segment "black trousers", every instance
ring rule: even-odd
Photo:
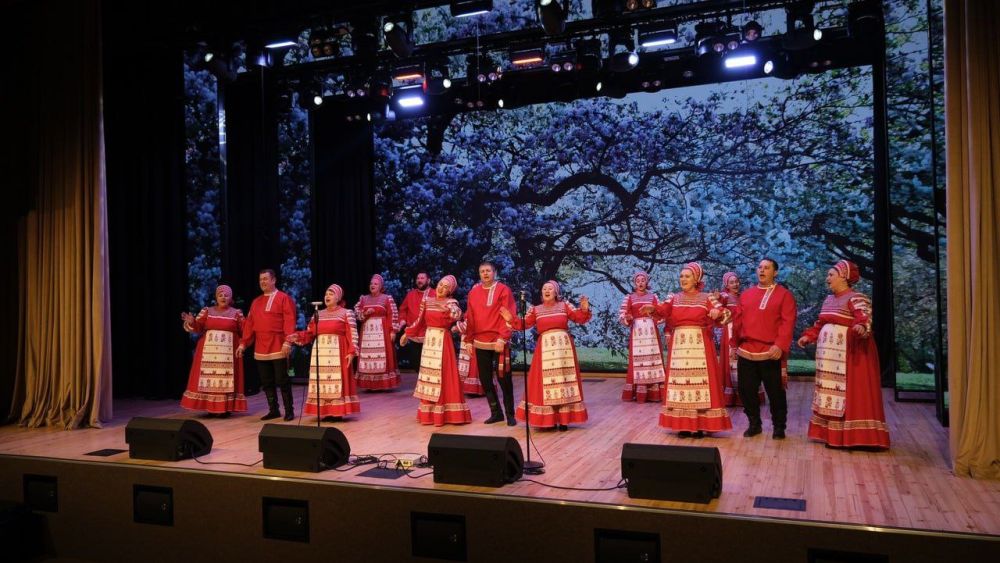
[[[785,429],[787,422],[787,405],[786,394],[781,382],[781,360],[751,361],[739,356],[738,360],[739,394],[751,426],[757,426],[761,424],[758,390],[762,382],[769,402],[770,411],[774,428]]]
[[[406,354],[400,354],[398,357],[402,356],[403,359],[407,368],[419,371],[420,361],[422,354],[423,343],[421,343],[410,341],[404,349]]]
[[[480,381],[483,387],[492,413],[494,408],[499,409],[499,403],[496,390],[493,384],[493,376],[494,366],[500,353],[495,351],[476,348],[475,352]],[[503,395],[503,406],[508,418],[512,418],[514,414],[514,406],[513,385],[511,375],[511,366],[507,364],[505,374],[498,374],[498,379]]]
[[[262,388],[266,390],[269,389],[281,388],[289,385],[288,370],[288,361],[286,357],[272,360],[256,360],[257,369],[260,379]]]

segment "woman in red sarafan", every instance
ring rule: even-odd
[[[288,342],[299,345],[314,343],[309,366],[308,392],[303,414],[317,416],[326,419],[343,417],[361,410],[357,392],[357,386],[353,376],[352,361],[357,354],[357,337],[356,321],[352,311],[342,306],[343,289],[338,284],[332,284],[327,289],[324,296],[325,309],[318,312],[304,331],[293,333],[287,337]],[[319,372],[317,385],[317,367]]]
[[[741,279],[733,272],[728,272],[723,275],[723,287],[719,297],[720,302],[729,310],[733,321],[722,326],[719,350],[719,373],[721,377],[723,393],[726,406],[743,406],[739,395],[738,374],[737,366],[738,360],[737,347],[733,345],[734,339],[735,319],[740,315],[740,299]],[[766,398],[762,384],[758,392],[758,400],[760,405],[765,404]]]
[[[798,341],[800,348],[816,342],[816,364],[815,391],[807,437],[833,447],[862,447],[889,449],[890,443],[881,395],[879,358],[871,332],[871,303],[868,297],[852,289],[860,278],[858,267],[852,262],[841,260],[827,272],[827,284],[832,293],[824,301],[819,317],[814,325],[805,331]]]
[[[651,402],[660,402],[665,376],[661,338],[656,319],[650,314],[642,310],[647,305],[658,306],[659,302],[656,295],[648,291],[649,276],[644,272],[638,272],[633,275],[633,285],[635,290],[623,299],[619,312],[619,322],[629,328],[629,358],[625,384],[622,395],[622,401]]]
[[[215,292],[216,306],[203,308],[196,317],[188,312],[181,313],[184,331],[202,335],[197,344],[189,376],[188,384],[181,401],[181,406],[186,409],[208,412],[213,415],[227,416],[232,412],[247,412],[247,403],[244,393],[243,361],[236,359],[236,347],[241,335],[244,317],[241,311],[230,306],[232,299],[232,289],[226,285],[219,285]]]
[[[501,316],[517,330],[535,327],[538,336],[528,375],[527,401],[522,400],[516,410],[516,418],[523,421],[527,415],[530,425],[543,428],[557,428],[561,431],[567,430],[569,424],[583,423],[589,418],[583,399],[580,371],[573,340],[568,331],[569,320],[583,325],[591,319],[588,297],[581,297],[579,309],[561,299],[559,283],[549,279],[542,287],[542,304],[529,307],[523,321],[505,308],[501,309]]]
[[[356,316],[362,323],[360,334],[360,353],[356,377],[360,388],[371,390],[394,389],[399,386],[400,380],[393,345],[395,334],[399,325],[398,312],[394,299],[389,295],[383,293],[384,283],[381,275],[375,273],[370,280],[370,294],[361,296],[354,308]]]
[[[704,292],[703,271],[699,263],[691,262],[682,269],[679,276],[681,292],[669,295],[655,310],[657,317],[664,319],[671,332],[671,343],[668,355],[666,396],[659,418],[660,426],[677,430],[680,437],[701,437],[704,432],[715,432],[732,429],[732,424],[725,407],[718,362],[712,335],[713,327],[730,322],[730,311],[709,294]],[[647,313],[654,311],[653,306],[646,306]]]
[[[435,297],[422,300],[418,317],[414,324],[406,329],[400,343],[405,346],[409,338],[425,329],[423,346],[414,396],[420,399],[416,419],[422,424],[441,426],[445,424],[465,424],[471,422],[471,413],[465,401],[459,378],[455,351],[450,328],[463,315],[457,301],[451,297],[457,285],[455,276],[447,275],[440,279],[436,287]]]

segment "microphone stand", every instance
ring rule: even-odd
[[[531,451],[532,447],[530,425],[530,410],[531,404],[529,400],[528,389],[528,374],[527,347],[528,329],[525,323],[525,319],[527,311],[527,306],[525,298],[525,291],[520,291],[520,306],[519,316],[522,328],[522,356],[524,364],[523,372],[524,384],[525,417],[526,445],[527,455],[523,465],[523,472],[527,474],[535,475],[544,473],[544,463],[540,461],[533,461],[531,458]]]
[[[313,343],[313,352],[315,360],[317,394],[316,401],[317,405],[316,420],[317,428],[321,427],[321,391],[320,372],[319,349],[320,336],[319,327],[319,319],[318,315],[319,305],[314,303],[314,315],[313,317],[315,329],[315,337]],[[307,386],[307,401],[308,399],[308,384]],[[303,405],[303,415],[305,409]]]

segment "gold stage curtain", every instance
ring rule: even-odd
[[[16,382],[11,417],[22,425],[73,428],[95,426],[112,417],[110,303],[102,102],[100,5],[96,0],[45,0],[34,4],[24,25],[45,30],[46,40],[36,42],[25,52],[37,62],[25,85],[35,96],[27,108],[37,131],[29,148],[34,158],[29,175],[36,192],[32,208],[20,218],[18,242],[22,259],[19,288],[23,313],[19,341]]]
[[[1000,128],[1000,7],[1000,2],[977,0],[945,0],[945,104],[946,108],[947,178],[948,373],[950,394],[950,445],[955,474],[979,478],[1000,479]]]

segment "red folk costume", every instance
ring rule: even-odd
[[[730,312],[720,302],[701,290],[705,286],[701,281],[703,273],[698,263],[689,263],[685,267],[693,272],[696,286],[690,291],[670,295],[656,310],[657,316],[665,320],[671,332],[671,342],[668,353],[666,398],[659,419],[660,426],[684,432],[702,431],[713,432],[732,429],[732,424],[725,407],[718,362],[712,336],[713,326],[730,322]],[[719,317],[715,321],[708,315],[711,310],[720,311]]]
[[[417,320],[413,325],[404,330],[408,340],[412,335],[425,334],[414,397],[421,399],[416,418],[422,424],[440,426],[447,424],[463,424],[471,422],[471,413],[464,399],[458,374],[455,351],[449,328],[462,314],[457,301],[451,297],[439,298],[435,297],[422,301]],[[439,281],[449,281],[452,293],[457,283],[454,276],[446,276]]]
[[[458,354],[458,370],[461,381],[462,390],[465,395],[484,396],[485,392],[479,377],[478,364],[473,356],[461,345]],[[467,328],[467,323],[464,319],[456,323],[455,330],[464,338]]]
[[[737,355],[752,361],[758,361],[768,356],[772,344],[781,349],[781,380],[783,388],[787,388],[787,364],[797,311],[794,297],[788,289],[778,283],[764,288],[758,284],[741,293],[739,311],[733,331]]]
[[[622,401],[657,402],[662,401],[661,394],[665,378],[665,371],[662,352],[663,348],[656,319],[652,315],[641,311],[644,306],[651,305],[655,308],[660,304],[656,295],[648,291],[630,293],[624,298],[619,310],[619,322],[629,328],[629,357],[627,374],[622,396]],[[648,280],[648,274],[640,272],[633,275],[633,283],[637,277],[643,276]]]
[[[363,321],[360,333],[360,353],[357,376],[358,386],[365,389],[393,389],[399,386],[400,380],[396,362],[392,339],[392,334],[398,325],[398,313],[394,299],[389,295],[380,292],[376,295],[363,295],[354,307],[357,317]],[[382,285],[382,277],[376,273],[372,279]]]
[[[421,302],[425,299],[434,297],[434,291],[429,287],[422,290],[414,288],[409,290],[401,304],[398,311],[401,327],[408,327],[414,324],[419,314],[420,306]],[[418,343],[423,343],[425,333],[421,332],[408,339],[413,342]]]
[[[318,312],[318,329],[316,319],[311,320],[306,330],[296,333],[298,344],[305,345],[315,341],[310,360],[310,373],[308,383],[308,393],[303,412],[307,415],[343,417],[361,410],[349,356],[356,355],[358,339],[354,311],[338,306],[332,310],[328,308]],[[327,289],[334,293],[334,303],[340,303],[343,292],[339,285],[334,284]],[[319,393],[317,396],[317,363],[319,372]]]
[[[509,342],[511,334],[510,326],[504,321],[499,310],[504,307],[511,311],[517,311],[516,306],[511,290],[503,283],[496,281],[489,288],[485,288],[481,283],[477,283],[470,291],[467,297],[466,326],[466,332],[463,338],[463,342],[472,343],[474,348],[481,349],[493,350],[496,342],[501,341],[507,343],[505,350],[501,357],[498,369],[499,376],[503,378],[510,361],[510,351]]]
[[[184,330],[202,335],[197,344],[187,386],[180,403],[183,408],[217,414],[247,411],[247,403],[244,393],[243,362],[235,357],[235,352],[245,318],[239,309],[228,307],[222,309],[212,307],[202,309],[192,323],[184,323]]]
[[[574,343],[568,331],[570,321],[580,324],[586,324],[591,318],[591,311],[578,309],[563,300],[550,303],[531,306],[523,319],[514,316],[511,323],[516,330],[534,327],[538,334],[536,345],[528,375],[528,386],[527,395],[529,422],[533,426],[546,428],[586,422],[588,415],[583,399],[580,370]],[[522,400],[517,406],[516,415],[517,420],[525,420],[526,401]],[[558,295],[558,283],[549,280],[546,284],[554,284]]]
[[[817,343],[815,389],[808,437],[835,447],[873,447],[889,449],[890,444],[888,429],[885,420],[880,383],[880,373],[878,353],[871,332],[871,303],[868,297],[850,288],[826,297],[817,322],[803,333],[805,341]],[[860,278],[857,266],[850,262],[840,261],[834,268],[852,285]],[[861,327],[861,334],[856,333],[854,327]]]
[[[734,333],[736,326],[736,321],[740,313],[740,293],[725,289],[720,295],[720,301],[730,312],[733,321],[721,327],[721,334],[719,350],[719,372],[722,378],[722,387],[726,406],[742,406],[742,401],[739,394],[736,345],[734,347]],[[736,274],[728,271],[723,277],[723,288],[728,288],[728,283],[732,278],[736,278]],[[758,392],[759,405],[765,405],[766,398],[762,385]]]
[[[285,357],[286,353],[282,349],[287,336],[295,332],[296,310],[294,301],[288,294],[276,289],[272,294],[263,294],[255,298],[251,305],[248,315],[244,324],[241,344],[245,347],[254,344],[254,359],[259,360],[277,360]]]

